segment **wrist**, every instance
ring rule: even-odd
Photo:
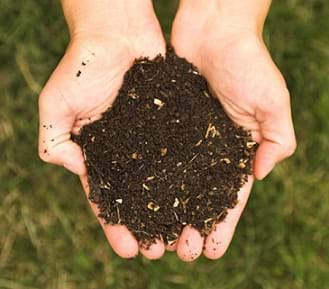
[[[180,0],[179,13],[185,15],[191,19],[190,22],[195,22],[195,19],[198,19],[198,24],[202,23],[216,29],[221,28],[234,28],[243,30],[248,30],[255,33],[260,36],[262,35],[263,27],[271,2],[271,0],[234,0],[230,1],[224,0]],[[190,15],[198,15],[194,17]]]
[[[71,38],[98,37],[103,36],[120,34],[126,36],[140,30],[147,25],[150,19],[155,17],[151,0],[96,0],[92,1],[88,0],[62,0],[63,11],[67,22]]]

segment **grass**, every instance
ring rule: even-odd
[[[327,0],[275,0],[265,28],[266,41],[276,62],[286,77],[292,96],[293,112],[299,146],[294,157],[280,165],[265,181],[257,183],[228,253],[220,260],[215,262],[203,259],[191,264],[181,263],[174,254],[168,253],[161,261],[151,262],[140,257],[131,261],[122,260],[111,251],[95,219],[89,209],[77,179],[60,168],[41,163],[37,155],[37,103],[38,93],[63,53],[68,37],[58,2],[37,0],[23,1],[0,0],[0,232],[0,289],[64,289],[87,288],[178,289],[182,288],[195,289],[273,289],[278,288],[301,289],[329,289],[329,283],[329,193],[329,139],[328,135],[329,129],[329,4]],[[176,1],[156,1],[161,21],[168,35]]]

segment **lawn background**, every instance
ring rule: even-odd
[[[265,181],[256,184],[249,202],[229,250],[221,260],[214,262],[202,258],[191,264],[186,264],[178,260],[174,253],[167,253],[161,261],[151,262],[140,257],[130,261],[122,260],[112,252],[84,197],[77,178],[60,168],[42,163],[37,157],[37,130],[38,124],[37,103],[38,93],[63,53],[68,40],[66,28],[58,1],[31,0],[27,1],[0,0],[0,289],[76,289],[112,288],[119,289],[233,289],[272,289],[276,288],[295,289],[329,289],[329,281],[329,105],[329,2],[325,0],[275,0],[265,28],[266,42],[276,62],[285,76],[291,91],[294,121],[298,140],[298,150],[292,158],[277,167]],[[169,32],[177,1],[155,0],[156,7],[167,36]]]

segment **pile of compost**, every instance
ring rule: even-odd
[[[251,165],[257,145],[251,138],[251,133],[234,124],[226,114],[218,100],[212,96],[205,79],[192,64],[177,56],[172,49],[168,49],[166,57],[159,56],[152,60],[146,58],[138,59],[125,75],[123,84],[113,105],[103,114],[101,119],[82,127],[80,135],[72,137],[82,147],[88,172],[88,179],[90,188],[89,199],[99,207],[99,216],[108,224],[124,224],[142,244],[149,245],[157,239],[163,240],[166,244],[174,242],[180,234],[184,226],[190,224],[203,235],[207,235],[217,223],[224,219],[229,209],[237,204],[237,193],[247,180],[247,176],[252,172]]]

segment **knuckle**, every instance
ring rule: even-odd
[[[38,155],[39,153],[39,157],[42,161],[46,162],[49,162],[49,157],[45,151],[43,151],[39,150],[39,151]]]
[[[43,161],[48,163],[52,163],[53,162],[53,158],[51,152],[49,148],[45,148],[41,147],[40,149],[39,147],[38,155],[39,153],[39,158]]]
[[[294,154],[296,150],[297,146],[296,141],[294,141],[288,146],[287,151],[288,155],[290,156]]]
[[[293,140],[287,143],[284,147],[284,152],[285,156],[289,157],[289,156],[293,155],[296,150],[297,146],[296,140],[294,138]]]

